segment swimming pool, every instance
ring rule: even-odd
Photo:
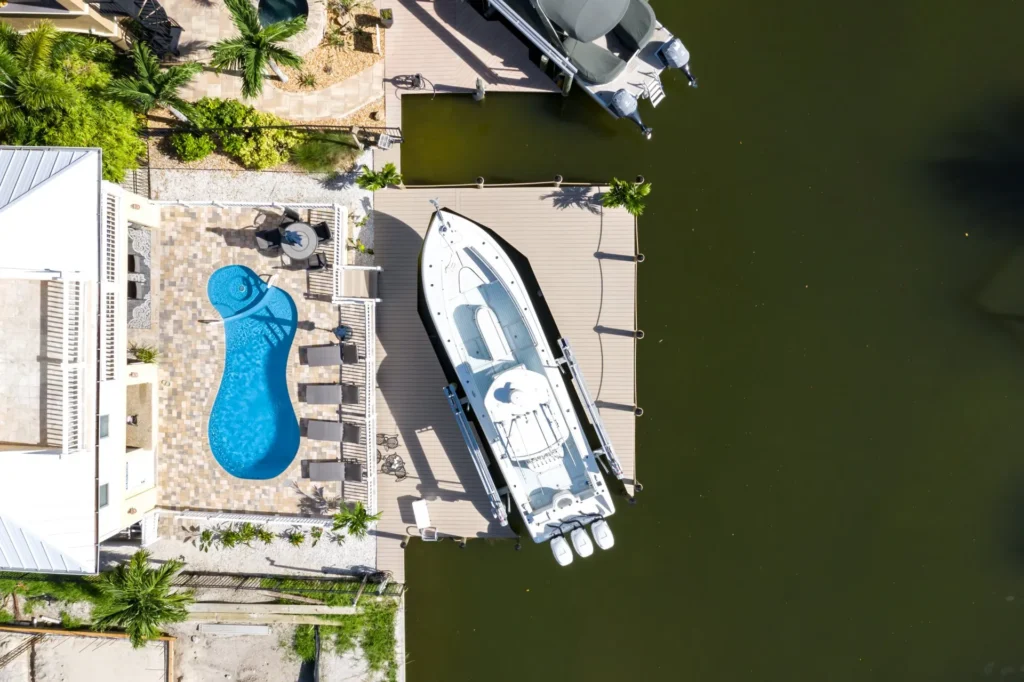
[[[273,23],[289,19],[300,16],[308,16],[308,7],[307,0],[259,0],[258,6],[258,10],[260,21],[263,26],[267,26]]]
[[[287,361],[297,325],[297,309],[291,297],[281,289],[267,286],[252,270],[243,266],[233,265],[217,269],[209,279],[207,290],[209,299],[224,320],[226,350],[223,375],[208,423],[208,440],[215,459],[230,475],[246,479],[268,479],[280,475],[294,459],[299,447],[299,427],[289,394],[286,377]]]

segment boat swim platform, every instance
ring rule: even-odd
[[[464,0],[434,0],[430,3],[419,0],[378,0],[377,7],[393,9],[394,25],[386,31],[384,77],[386,126],[402,127],[401,98],[406,95],[430,96],[434,93],[469,93],[475,91],[478,77],[484,82],[488,92],[556,93],[560,91],[549,76],[531,61],[528,46],[500,21],[485,19],[482,14]],[[375,152],[374,159],[378,168],[389,161],[401,169],[397,144],[389,150]],[[415,88],[413,80],[418,73],[426,80],[421,88]]]
[[[391,571],[396,581],[405,582],[401,540],[418,535],[412,509],[413,501],[427,499],[431,522],[441,536],[457,538],[512,538],[512,532],[491,519],[489,503],[443,391],[447,380],[422,324],[417,307],[418,256],[433,210],[431,200],[493,230],[528,259],[561,334],[569,340],[625,473],[627,494],[632,495],[636,471],[635,424],[636,298],[636,221],[623,209],[604,209],[596,198],[602,188],[587,186],[542,187],[436,188],[387,189],[374,194],[375,263],[382,268],[377,309],[377,433],[398,436],[398,449],[376,446],[383,457],[395,452],[403,458],[407,476],[402,481],[383,473],[378,476],[378,509],[384,513],[378,525],[378,569]],[[605,476],[614,491],[617,487],[613,477]]]

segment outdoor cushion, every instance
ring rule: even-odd
[[[609,51],[595,44],[581,42],[568,37],[563,43],[566,53],[572,63],[578,70],[578,76],[583,80],[593,84],[606,84],[616,79],[625,69],[628,64]]]
[[[540,8],[547,17],[567,33],[571,38],[585,42],[593,41],[609,33],[622,18],[626,11],[628,0],[539,0]]]
[[[657,22],[654,11],[645,0],[630,0],[627,10],[619,24],[614,28],[613,32],[630,50],[637,52],[641,50],[650,42],[656,29]]]

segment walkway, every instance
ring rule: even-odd
[[[417,256],[433,210],[428,200],[437,197],[442,205],[492,228],[529,259],[562,335],[570,340],[629,480],[635,478],[635,342],[630,332],[636,327],[636,279],[634,221],[623,209],[604,209],[594,200],[599,188],[573,187],[566,188],[390,189],[375,194],[375,258],[383,269],[381,287],[383,301],[377,308],[378,433],[398,435],[408,477],[401,481],[383,474],[378,479],[378,507],[384,513],[378,527],[378,569],[392,571],[397,581],[404,582],[404,559],[398,540],[416,531],[410,504],[420,498],[427,499],[432,522],[443,535],[469,538],[509,536],[509,530],[492,523],[483,489],[442,393],[445,378],[417,313]]]
[[[385,71],[384,60],[378,62],[345,80],[323,89],[298,92],[289,92],[278,89],[268,80],[261,95],[253,100],[242,100],[258,109],[294,121],[312,120],[326,118],[341,118],[384,96],[385,92],[383,81]],[[241,99],[242,78],[226,73],[218,74],[211,70],[203,70],[183,91],[183,97],[188,100],[194,100],[204,96],[223,98]]]
[[[481,78],[490,92],[559,92],[552,80],[530,61],[528,47],[499,21],[488,21],[464,0],[436,0],[432,2],[417,0],[378,0],[378,7],[391,7],[394,13],[394,26],[388,30],[385,51],[386,120],[389,127],[401,127],[401,98],[406,95],[431,95],[430,85],[420,90],[412,90],[412,77],[419,73],[441,93],[470,92],[475,89],[477,78]],[[398,148],[394,147],[386,153],[375,155],[375,163],[393,162],[400,167]]]

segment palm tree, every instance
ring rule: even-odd
[[[150,640],[160,635],[160,625],[185,621],[188,615],[187,606],[194,601],[192,591],[171,593],[173,578],[183,566],[183,562],[172,560],[152,569],[148,564],[149,553],[143,549],[134,554],[128,562],[103,575],[98,584],[102,598],[93,610],[93,626],[99,630],[119,628],[127,632],[133,647],[138,648]]]
[[[37,27],[21,36],[8,24],[0,22],[0,129],[22,123],[49,108],[61,107],[69,111],[82,102],[87,95],[67,77],[64,63],[68,58],[76,55],[87,61],[100,57],[113,56],[109,43],[99,47],[99,42],[85,36],[57,31],[50,21],[41,21]]]
[[[357,177],[357,184],[363,189],[371,191],[377,191],[391,185],[404,186],[402,175],[398,171],[394,164],[389,162],[385,164],[379,172],[373,170],[365,166],[363,172]]]
[[[168,109],[175,117],[184,122],[189,122],[184,112],[192,107],[179,96],[179,90],[193,79],[202,68],[198,63],[192,62],[161,69],[158,59],[144,42],[138,41],[132,47],[132,57],[136,73],[136,77],[115,79],[108,87],[109,94],[133,106],[147,115],[153,108],[162,107]]]
[[[302,63],[302,57],[278,44],[304,30],[306,23],[305,17],[301,16],[277,22],[265,27],[261,25],[255,4],[248,0],[224,0],[240,33],[239,37],[222,40],[212,46],[213,57],[211,63],[216,69],[237,68],[242,71],[242,94],[246,99],[255,97],[262,93],[264,72],[268,65],[283,83],[288,81],[287,76],[278,68],[278,64],[298,68]]]
[[[370,524],[381,519],[382,513],[370,514],[361,502],[356,502],[353,507],[343,506],[339,512],[333,516],[333,523],[332,530],[336,531],[345,529],[349,535],[359,538],[365,537],[368,533]]]
[[[651,182],[634,183],[613,178],[610,184],[610,189],[602,197],[602,205],[610,208],[623,207],[634,217],[640,216],[645,208],[644,199],[651,193]]]

